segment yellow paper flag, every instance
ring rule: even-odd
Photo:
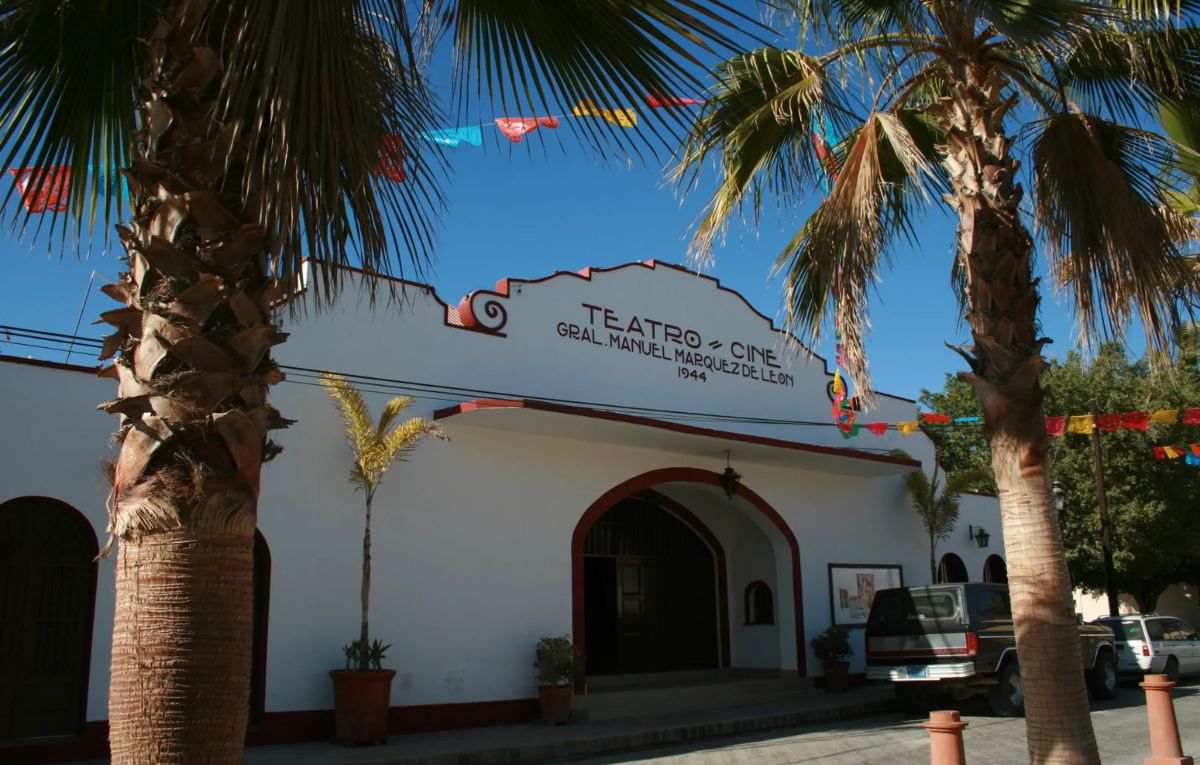
[[[1171,409],[1169,410],[1160,410],[1152,413],[1149,419],[1149,423],[1168,424],[1173,424],[1177,422],[1179,409]]]
[[[1181,456],[1181,452],[1173,446],[1163,446],[1164,452],[1168,458],[1173,459],[1179,458]]]
[[[1093,415],[1078,415],[1069,417],[1067,431],[1072,433],[1087,434],[1091,434],[1093,427]]]
[[[910,422],[897,422],[896,427],[902,436],[908,436],[917,430],[919,426],[919,422],[914,421]]]
[[[837,394],[845,392],[845,387],[840,375],[840,370],[836,370],[833,379],[833,393]]]
[[[637,127],[637,113],[631,109],[600,109],[592,99],[583,99],[573,108],[573,114],[577,116],[598,116],[613,124],[626,128]]]

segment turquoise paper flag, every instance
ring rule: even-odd
[[[419,134],[421,138],[442,145],[455,148],[464,142],[477,147],[482,145],[482,127],[478,125],[464,126],[427,131]]]

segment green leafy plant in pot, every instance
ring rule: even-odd
[[[569,635],[543,637],[537,644],[535,663],[542,719],[552,724],[567,723],[569,718],[574,678],[583,666],[583,655],[572,645]]]
[[[373,420],[361,393],[346,379],[336,374],[322,373],[321,381],[342,417],[352,455],[351,482],[365,493],[365,510],[361,595],[361,617],[359,638],[343,648],[346,659],[345,669],[330,671],[334,686],[335,738],[346,745],[386,742],[391,683],[396,671],[382,668],[382,661],[390,644],[384,645],[377,639],[371,641],[369,629],[369,600],[371,580],[371,523],[373,498],[385,473],[395,462],[402,459],[424,436],[446,437],[438,426],[419,417],[400,420],[401,415],[414,402],[410,397],[400,396],[388,401],[377,423]]]
[[[823,632],[812,639],[810,643],[814,653],[824,664],[825,690],[832,692],[842,692],[849,689],[849,665],[847,658],[853,654],[847,630],[837,625],[832,625]]]

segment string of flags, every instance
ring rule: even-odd
[[[32,213],[61,213],[68,211],[68,194],[71,184],[72,168],[66,166],[10,168],[25,208]],[[514,143],[521,143],[525,136],[539,129],[554,129],[560,126],[563,116],[497,117],[490,123],[448,127],[417,133],[419,138],[445,147],[456,148],[464,144],[476,147],[483,146],[483,129],[490,125]],[[639,115],[634,108],[611,108],[600,106],[590,98],[578,102],[571,110],[572,117],[597,117],[623,128],[637,128]],[[403,163],[403,143],[400,136],[390,136],[385,140],[376,174],[395,182],[403,182],[406,178]],[[704,104],[704,99],[648,93],[643,99],[646,107],[653,109],[672,108]]]
[[[1124,430],[1147,431],[1150,424],[1169,424],[1200,425],[1200,407],[1092,415],[1055,416],[1046,418],[1047,435],[1062,436],[1068,433],[1090,435],[1093,429],[1110,432]],[[952,417],[937,413],[919,413],[917,420],[891,423],[881,422],[859,424],[855,422],[856,413],[849,409],[845,383],[841,380],[841,369],[835,370],[833,386],[834,402],[833,417],[845,437],[857,435],[862,428],[880,437],[892,426],[904,437],[917,431],[922,424],[947,425],[978,424],[983,420],[980,416]],[[837,360],[841,367],[841,349],[839,344]]]
[[[1155,459],[1159,460],[1184,458],[1186,464],[1194,466],[1200,466],[1200,444],[1192,443],[1185,446],[1167,445],[1157,446],[1153,447]]]

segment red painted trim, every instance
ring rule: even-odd
[[[102,368],[101,366],[88,366],[69,364],[57,362],[25,358],[2,354],[0,354],[0,362],[26,365],[66,371],[86,373],[93,375],[98,375]]]
[[[720,486],[719,475],[711,471],[688,467],[678,467],[654,470],[629,479],[605,492],[583,513],[574,530],[571,543],[572,577],[572,623],[574,640],[577,646],[586,653],[584,598],[584,547],[588,531],[594,523],[621,500],[663,483],[686,482]],[[790,549],[792,561],[792,581],[798,675],[806,677],[806,656],[804,639],[802,582],[798,542],[789,525],[770,504],[743,484],[738,484],[737,494],[770,521],[784,537]],[[576,679],[576,692],[583,693],[585,689],[585,675],[581,672]]]
[[[718,588],[717,592],[719,620],[720,666],[725,667],[731,666],[730,621],[728,603],[727,563],[724,549],[719,540],[703,522],[683,505],[669,497],[653,490],[647,490],[641,494],[684,523],[707,544],[714,556]]]
[[[778,448],[878,462],[913,468],[922,466],[918,461],[846,448],[824,446],[664,421],[646,417],[590,408],[558,404],[533,400],[479,399],[436,410],[433,419],[442,419],[480,409],[499,408],[520,408],[620,422],[693,435],[698,435]]]

